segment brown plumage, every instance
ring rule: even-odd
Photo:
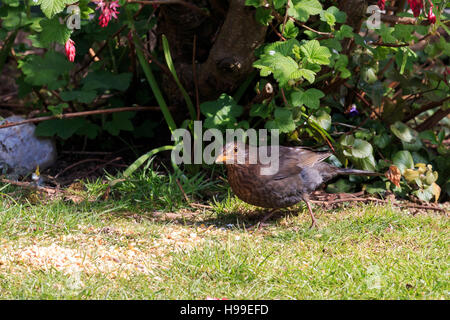
[[[315,190],[322,184],[338,175],[355,175],[378,176],[382,174],[362,170],[339,168],[323,161],[332,154],[328,152],[316,152],[304,147],[289,147],[279,146],[279,169],[267,175],[261,174],[261,168],[268,168],[269,164],[262,164],[259,158],[254,156],[260,151],[267,152],[270,156],[270,148],[249,146],[241,143],[228,143],[224,148],[222,153],[216,158],[216,163],[226,162],[229,183],[236,196],[245,202],[260,207],[277,209],[291,206],[303,200],[307,205],[312,221],[312,227],[317,224],[309,202],[309,194]],[[273,212],[262,219],[261,223],[268,219]],[[245,159],[241,164],[237,163],[239,159]],[[259,148],[267,148],[262,150]]]

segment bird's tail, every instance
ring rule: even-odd
[[[343,168],[339,168],[338,172],[336,172],[340,175],[350,175],[369,176],[383,176],[383,174],[381,173],[370,171],[361,170],[355,169]]]

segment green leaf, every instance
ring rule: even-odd
[[[32,55],[27,56],[24,60],[19,61],[19,68],[21,68],[25,76],[25,81],[34,86],[39,86],[46,85],[50,86],[58,81],[58,85],[65,85],[57,80],[62,76],[65,75],[72,69],[73,65],[72,63],[68,61],[66,57],[60,53],[53,51],[48,51],[44,56]]]
[[[322,10],[322,6],[318,0],[292,0],[294,1],[289,0],[289,4],[288,15],[289,15],[303,22],[305,22],[309,19],[310,15],[315,15],[320,14]]]
[[[279,129],[281,133],[288,133],[294,131],[296,128],[295,123],[293,119],[292,111],[287,109],[281,108],[276,108],[274,114],[274,118],[276,118],[272,121],[268,121],[265,126],[268,129]]]
[[[52,113],[54,115],[58,115],[62,114],[63,110],[64,109],[68,107],[68,104],[66,103],[62,103],[55,106],[48,106],[48,108]]]
[[[253,66],[261,69],[261,75],[266,76],[272,73],[275,79],[279,82],[280,86],[284,86],[291,78],[291,75],[298,70],[298,64],[291,57],[285,56],[275,51],[270,51],[269,53],[261,55],[260,59],[254,62]]]
[[[403,151],[399,151],[393,156],[392,160],[394,164],[398,167],[402,174],[404,173],[405,169],[413,169],[414,167],[414,162],[412,156],[410,152],[405,150],[401,150]]]
[[[418,136],[418,132],[410,128],[401,122],[400,121],[396,121],[395,123],[390,126],[391,131],[401,140],[405,142],[410,143],[414,142]]]
[[[241,115],[243,111],[243,107],[237,104],[232,97],[224,93],[217,100],[205,102],[200,105],[200,109],[203,115],[205,115],[206,119],[204,123],[204,128],[219,128],[223,129],[230,128],[235,128],[237,125],[237,118]]]
[[[39,41],[41,45],[48,48],[51,43],[55,42],[64,45],[70,37],[71,33],[71,29],[70,31],[65,24],[61,24],[58,17],[55,17],[51,19],[42,19],[40,23],[41,27],[42,27],[42,31],[39,35]]]
[[[324,97],[325,96],[323,92],[317,89],[312,88],[305,91],[296,91],[291,94],[291,100],[293,105],[296,106],[300,106],[304,105],[312,109],[318,109],[320,105],[320,99]]]
[[[315,79],[316,72],[313,71],[308,69],[299,69],[295,71],[290,75],[290,79],[295,80],[303,78],[307,80],[310,84],[314,83]]]
[[[281,32],[282,31],[283,31],[283,35],[286,39],[296,38],[299,32],[299,30],[295,25],[293,21],[289,20],[285,23],[284,32],[283,29],[283,25],[281,24],[279,28]]]
[[[263,7],[258,7],[256,10],[255,19],[260,23],[265,26],[269,26],[268,25],[272,20],[274,18],[271,14],[271,10]]]
[[[391,141],[391,137],[387,134],[385,133],[381,133],[383,134],[376,135],[373,140],[374,144],[381,149],[383,149],[389,145]]]
[[[328,48],[320,45],[319,41],[315,40],[310,40],[301,46],[301,50],[308,62],[315,64],[326,65],[328,65],[330,62],[329,58],[331,57],[331,54]]]
[[[54,119],[45,121],[38,124],[36,128],[35,132],[37,136],[52,136],[57,135],[63,139],[67,139],[71,137],[77,130],[83,126],[86,120],[82,118],[76,118],[72,119]]]
[[[345,193],[350,192],[353,188],[353,184],[347,179],[343,179],[341,178],[334,183],[328,184],[327,189],[326,187],[326,192],[331,193]]]
[[[345,38],[351,38],[354,36],[353,29],[353,28],[347,25],[342,25],[340,29],[340,30],[335,33],[335,38],[340,41],[344,39]]]
[[[257,8],[263,5],[264,1],[265,0],[246,0],[245,3],[246,6],[255,6],[253,7]]]
[[[323,110],[319,110],[315,115],[310,117],[310,119],[314,120],[319,126],[325,130],[329,130],[331,127],[331,115]]]
[[[135,112],[120,112],[118,113],[113,113],[112,118],[112,120],[105,123],[104,125],[104,129],[108,131],[111,135],[117,136],[120,132],[121,131],[133,131],[134,127],[130,119],[135,116]]]
[[[83,84],[82,91],[89,91],[99,89],[103,89],[108,90],[115,89],[121,91],[125,91],[129,86],[131,81],[132,73],[125,73],[115,74],[111,72],[100,70],[89,73],[83,80]]]
[[[351,148],[351,153],[353,157],[362,159],[363,158],[370,157],[368,156],[372,155],[373,151],[372,145],[368,142],[364,140],[359,139],[355,139],[353,144]]]
[[[41,7],[41,9],[43,13],[48,17],[46,18],[51,18],[56,14],[63,11],[66,6],[67,5],[72,4],[78,1],[79,0],[39,0],[34,4],[42,6]]]
[[[275,9],[277,10],[285,6],[287,2],[287,0],[272,0],[273,4]]]
[[[254,104],[251,108],[250,112],[250,116],[253,117],[260,117],[264,119],[268,117],[270,113],[270,109],[269,106],[262,104]]]
[[[85,122],[76,132],[77,135],[85,136],[91,140],[96,138],[101,130],[100,126],[98,126],[98,125],[86,120]]]
[[[86,103],[86,104],[91,102],[95,99],[97,95],[96,91],[90,90],[92,91],[80,91],[75,90],[71,91],[65,91],[60,93],[61,98],[65,101],[77,101],[81,103]]]

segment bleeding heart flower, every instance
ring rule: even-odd
[[[65,53],[68,58],[69,61],[73,62],[75,58],[76,52],[75,44],[73,40],[69,39],[68,39],[65,45]]]
[[[377,4],[378,6],[381,10],[385,10],[385,4],[386,0],[379,0]]]

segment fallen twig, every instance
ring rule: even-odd
[[[36,123],[54,119],[65,119],[93,115],[102,114],[115,113],[127,111],[155,111],[161,109],[158,107],[145,107],[137,106],[135,107],[130,107],[116,108],[96,110],[71,113],[64,114],[51,116],[47,116],[29,119],[17,122],[10,122],[0,125],[0,129],[10,127],[16,126],[29,123]]]

